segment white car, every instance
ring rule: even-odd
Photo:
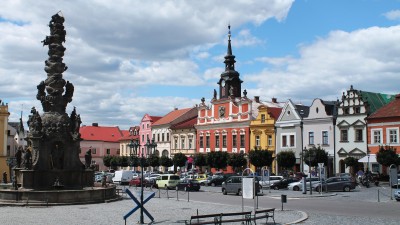
[[[288,186],[288,188],[289,190],[298,191],[302,190],[303,182],[303,180],[299,180],[301,181],[290,183]],[[312,184],[316,184],[314,183],[319,182],[319,178],[317,177],[312,177],[311,180]],[[310,183],[310,178],[306,178],[306,184],[307,190],[308,190],[310,186],[309,181]]]
[[[264,180],[262,176],[258,176],[260,185],[264,188],[267,187],[269,187],[270,183],[272,185],[274,183],[279,181],[283,179],[283,176],[269,176],[269,180],[265,175]]]
[[[394,198],[398,201],[400,201],[400,189],[398,189],[394,191]]]

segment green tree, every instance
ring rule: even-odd
[[[129,160],[128,156],[121,156],[119,162],[120,165],[119,166],[123,167],[127,167],[129,164]]]
[[[226,168],[227,164],[228,156],[228,154],[229,153],[220,151],[216,152],[215,151],[207,153],[207,162],[209,166],[218,170],[222,168]]]
[[[229,156],[227,164],[232,167],[235,172],[238,172],[239,170],[243,170],[243,166],[244,168],[247,164],[247,160],[245,159],[245,155],[242,153],[233,153]]]
[[[111,162],[112,156],[108,155],[107,155],[103,157],[103,163],[106,167],[110,167],[111,166]]]
[[[277,163],[279,167],[286,169],[293,168],[293,167],[296,163],[296,160],[295,153],[291,150],[287,151],[282,151],[277,154]]]
[[[187,159],[186,155],[182,153],[176,153],[173,158],[173,163],[175,167],[174,170],[175,171],[176,171],[178,166],[179,167],[182,169],[182,167],[184,167],[186,163]]]
[[[392,146],[381,146],[380,145],[379,150],[376,156],[377,158],[377,162],[382,165],[388,167],[392,164],[399,165],[399,157],[396,152],[396,149]]]
[[[130,166],[132,167],[136,167],[140,166],[139,158],[136,156],[130,156]]]
[[[323,148],[319,147],[321,146],[315,147],[316,146],[304,151],[304,158],[303,156],[304,161],[308,166],[313,167],[317,167],[318,165],[318,163],[324,163],[326,166],[328,162],[328,154]]]
[[[114,156],[113,155],[110,161],[110,164],[111,168],[115,170],[119,164],[119,158]]]
[[[274,158],[273,159],[273,154],[271,151],[265,150],[259,150],[255,149],[257,150],[250,150],[249,153],[249,162],[256,167],[256,171],[259,171],[259,169],[265,166],[271,166]]]
[[[154,154],[153,154],[149,156],[148,161],[150,166],[154,168],[156,168],[160,166],[160,157],[158,155]]]
[[[202,167],[208,165],[207,162],[207,158],[205,154],[200,153],[196,153],[194,156],[194,160],[195,166],[199,166],[200,170],[201,171],[202,171]]]
[[[358,167],[358,163],[359,164],[357,159],[353,157],[346,157],[344,160],[344,162],[346,166],[346,167],[350,167],[350,174],[354,174],[355,168]]]
[[[168,156],[164,156],[164,155],[160,157],[160,165],[164,167],[165,169],[166,170],[168,169],[166,168],[173,166],[173,162],[172,159],[171,160]]]

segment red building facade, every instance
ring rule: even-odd
[[[222,151],[230,153],[248,153],[250,144],[250,130],[249,128],[252,117],[252,102],[248,97],[245,89],[242,97],[241,84],[243,81],[239,79],[239,74],[235,69],[235,57],[232,53],[230,34],[229,29],[228,49],[225,58],[225,70],[222,74],[218,83],[219,87],[219,98],[215,89],[210,105],[206,105],[204,97],[198,107],[198,117],[196,126],[197,132],[197,147],[198,153],[205,153],[215,151]],[[226,170],[231,171],[229,167]]]

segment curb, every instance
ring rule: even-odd
[[[296,224],[304,221],[308,219],[308,214],[306,212],[302,211],[297,211],[300,212],[302,214],[302,218],[299,219],[295,221],[294,221],[286,224],[288,225],[292,224]]]

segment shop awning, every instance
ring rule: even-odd
[[[376,156],[376,154],[369,154],[369,158],[368,155],[363,157],[364,158],[359,159],[358,162],[365,163],[369,163],[367,162],[373,163],[377,163]]]

